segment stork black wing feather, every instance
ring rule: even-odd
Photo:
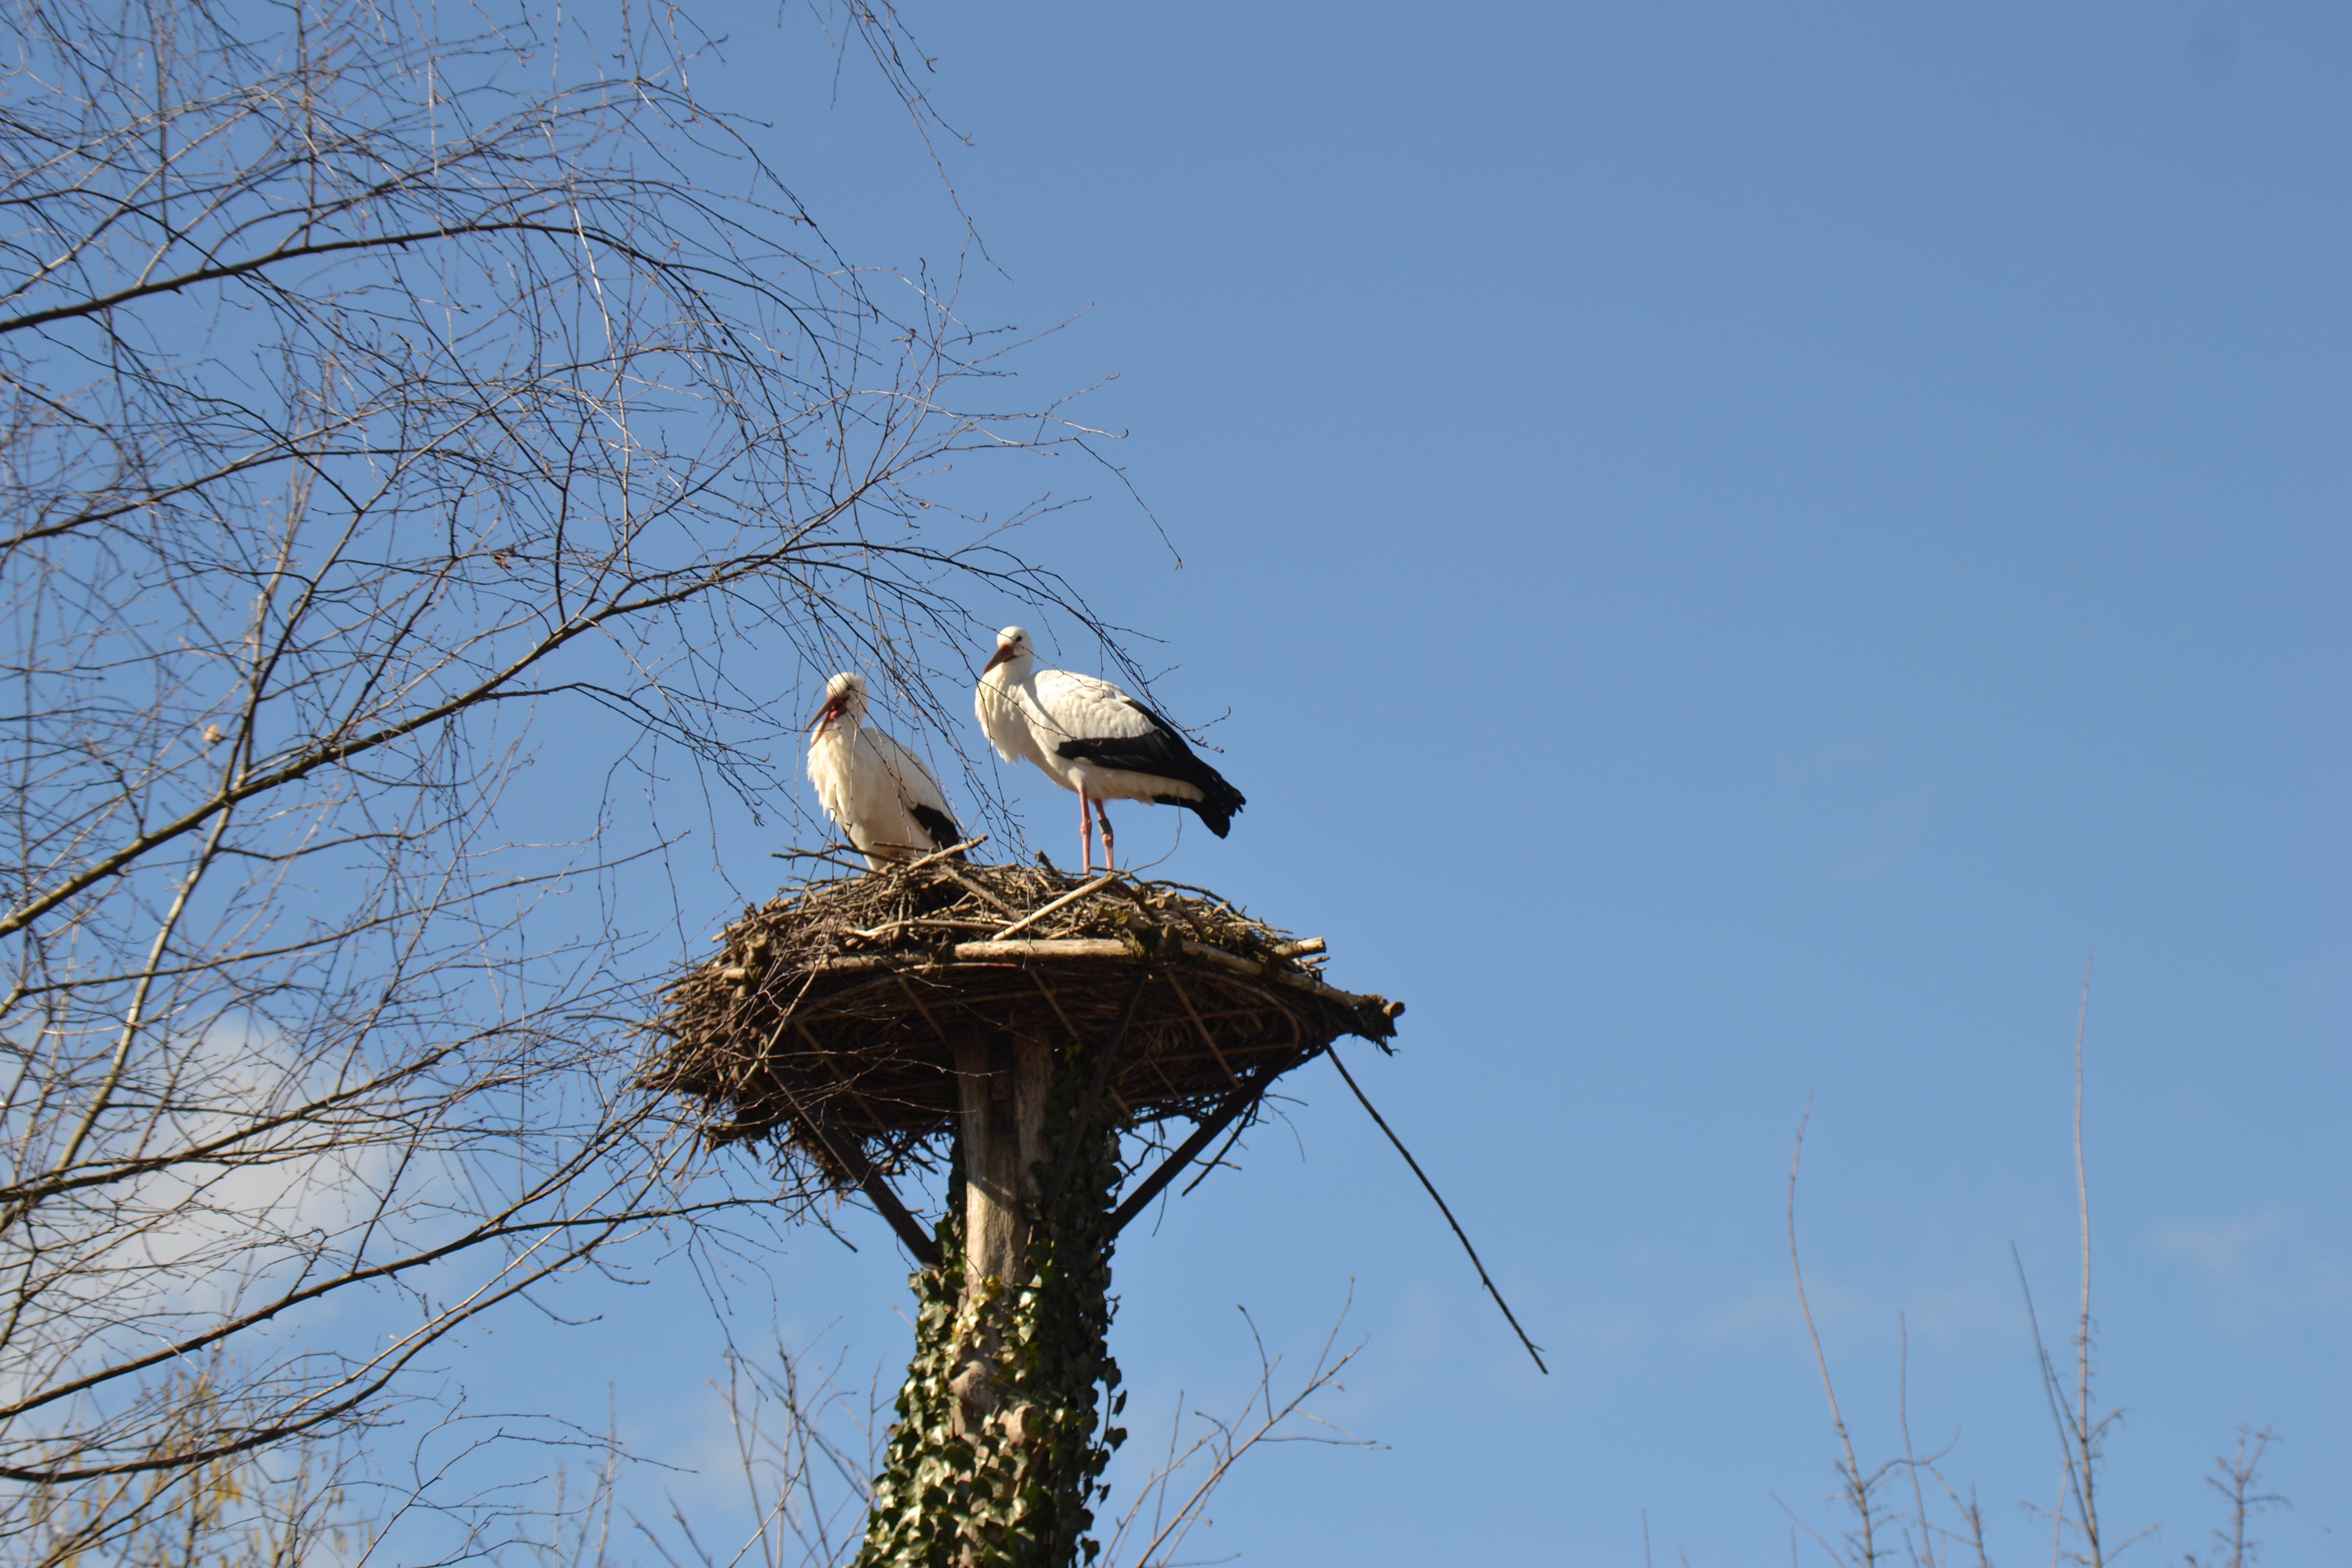
[[[944,848],[962,841],[961,830],[950,816],[934,807],[921,804],[909,804],[909,813],[939,848]],[[961,861],[964,857],[960,854],[953,858]]]
[[[1062,757],[1191,784],[1202,793],[1199,802],[1171,796],[1156,796],[1159,803],[1186,806],[1194,811],[1218,837],[1227,837],[1232,817],[1245,805],[1245,797],[1194,752],[1177,731],[1151,710],[1128,697],[1127,705],[1148,720],[1150,728],[1139,735],[1072,739],[1059,742],[1054,750]]]

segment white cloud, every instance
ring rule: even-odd
[[[2296,1228],[2296,1218],[2286,1210],[2274,1207],[2252,1215],[2214,1221],[2171,1221],[2158,1227],[2153,1241],[2161,1255],[2192,1260],[2231,1285],[2249,1285],[2256,1255]]]

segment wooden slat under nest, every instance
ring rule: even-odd
[[[1323,982],[1321,941],[1297,941],[1201,889],[1118,876],[1086,880],[1044,868],[932,861],[789,888],[725,929],[720,952],[676,983],[656,1027],[668,1038],[646,1074],[645,1086],[698,1102],[712,1143],[774,1138],[843,1183],[859,1179],[858,1161],[895,1168],[951,1126],[960,1098],[956,1062],[988,1061],[1020,1036],[1097,1050],[1111,1038],[1132,993],[1135,1008],[1106,1089],[1129,1122],[1207,1116],[1349,1034],[1384,1043],[1403,1005],[1339,990]]]

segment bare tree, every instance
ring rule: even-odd
[[[730,1352],[721,1395],[735,1440],[742,1510],[685,1507],[674,1500],[659,1518],[630,1511],[615,1501],[625,1457],[615,1444],[605,1447],[576,1505],[533,1521],[517,1535],[513,1560],[541,1568],[601,1568],[637,1559],[684,1568],[840,1568],[860,1558],[876,1475],[883,1467],[894,1399],[881,1368],[862,1383],[845,1374],[845,1354],[776,1344],[767,1354]],[[1363,1345],[1340,1345],[1348,1308],[1343,1306],[1310,1367],[1287,1372],[1244,1308],[1241,1310],[1257,1356],[1256,1375],[1231,1415],[1193,1408],[1178,1390],[1162,1453],[1142,1461],[1127,1510],[1114,1521],[1097,1560],[1106,1568],[1171,1568],[1188,1540],[1213,1522],[1207,1510],[1247,1458],[1262,1448],[1300,1444],[1372,1448],[1381,1447],[1327,1421],[1311,1407],[1319,1396],[1345,1390],[1339,1379]]]
[[[131,1542],[235,1457],[378,1420],[437,1341],[645,1228],[750,1202],[789,1214],[800,1195],[729,1191],[628,1083],[647,972],[673,957],[679,921],[657,889],[660,792],[731,792],[757,811],[790,782],[798,678],[853,659],[920,717],[940,648],[967,639],[960,597],[983,586],[1085,612],[1003,544],[1007,518],[959,509],[943,476],[961,454],[1086,444],[1058,414],[979,408],[1002,346],[958,320],[951,288],[847,263],[761,156],[749,128],[698,101],[688,72],[703,42],[674,10],[564,32],[524,8],[16,0],[0,124],[0,586],[6,604],[0,1003],[0,1539],[14,1560],[57,1563]],[[887,6],[850,0],[824,18],[923,115]]]
[[[1258,1376],[1234,1415],[1222,1416],[1202,1410],[1185,1411],[1181,1390],[1163,1458],[1142,1478],[1133,1502],[1117,1522],[1104,1553],[1107,1563],[1142,1568],[1174,1568],[1176,1553],[1195,1531],[1213,1522],[1206,1510],[1239,1464],[1259,1447],[1300,1444],[1374,1448],[1382,1446],[1327,1422],[1309,1408],[1309,1401],[1327,1391],[1344,1388],[1339,1380],[1363,1343],[1341,1350],[1338,1342],[1349,1310],[1344,1305],[1313,1363],[1286,1391],[1281,1386],[1282,1355],[1269,1352],[1254,1319],[1242,1308],[1259,1360]]]
[[[1791,1557],[1800,1530],[1835,1564],[1864,1568],[1901,1556],[1922,1568],[1986,1567],[1990,1561],[1985,1518],[1973,1485],[1964,1495],[1945,1474],[1944,1462],[1958,1445],[1958,1433],[1939,1449],[1922,1454],[1913,1441],[1909,1417],[1907,1326],[1898,1313],[1902,1347],[1895,1409],[1902,1452],[1866,1470],[1862,1464],[1834,1388],[1830,1365],[1808,1299],[1796,1228],[1797,1184],[1811,1106],[1810,1099],[1796,1134],[1788,1195],[1788,1241],[1797,1298],[1837,1437],[1838,1506],[1852,1522],[1834,1541],[1783,1503],[1791,1523]],[[2102,1568],[2158,1532],[2152,1524],[2116,1541],[2101,1519],[2097,1500],[2106,1462],[2105,1437],[2121,1421],[2121,1410],[2102,1407],[2096,1388],[2096,1326],[2092,1293],[2093,1237],[2084,1129],[2085,1093],[2084,1047],[2092,973],[2086,960],[2073,1049],[2073,1146],[2079,1267],[2073,1367],[2062,1370],[2042,1335],[2021,1255],[2011,1247],[2035,1353],[2037,1373],[2062,1460],[2055,1504],[2024,1503],[2027,1514],[2048,1524],[2051,1567]],[[2183,1556],[2180,1568],[2244,1568],[2259,1559],[2261,1545],[2247,1535],[2251,1521],[2263,1511],[2288,1506],[2286,1498],[2261,1490],[2260,1468],[2273,1433],[2240,1427],[2235,1455],[2219,1457],[2207,1483],[2231,1505],[2227,1527],[2214,1531],[2212,1552]]]
[[[2213,1530],[2211,1549],[2202,1558],[2191,1551],[2181,1559],[2181,1568],[2252,1568],[2261,1561],[2262,1543],[2248,1533],[2254,1519],[2261,1513],[2290,1506],[2286,1497],[2262,1490],[2261,1468],[2270,1444],[2276,1440],[2273,1431],[2240,1426],[2233,1453],[2215,1456],[2213,1475],[2206,1477],[2207,1485],[2224,1499],[2229,1510],[2225,1524]]]

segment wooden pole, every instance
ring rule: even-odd
[[[983,1310],[988,1300],[1021,1277],[1030,1237],[1029,1207],[1040,1194],[1034,1169],[1046,1156],[1044,1124],[1053,1070],[1051,1048],[1045,1041],[1000,1035],[985,1042],[961,1042],[957,1047],[964,1188],[964,1321],[981,1326],[950,1384],[963,1407],[966,1422],[975,1425],[997,1404],[989,1373],[995,1348],[994,1314]]]

